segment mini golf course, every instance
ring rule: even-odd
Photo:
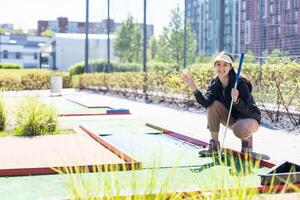
[[[65,97],[43,97],[45,98],[40,98],[42,102],[52,106],[57,110],[58,116],[84,116],[95,115],[126,114],[130,114],[128,109],[120,108],[111,108],[110,106],[102,104],[96,102],[96,103],[91,104],[90,100],[84,100],[81,98],[71,98],[69,99]]]
[[[242,183],[248,187],[260,187],[260,177],[256,174],[270,168],[262,166],[258,168],[256,173],[240,177],[232,175],[228,166],[217,166],[207,167],[207,164],[212,163],[212,158],[198,158],[198,152],[200,147],[175,138],[160,130],[149,127],[140,120],[128,119],[108,119],[97,122],[86,122],[79,126],[87,133],[69,135],[47,136],[26,139],[22,138],[4,138],[0,144],[6,144],[10,152],[0,154],[2,160],[6,155],[11,155],[15,147],[16,151],[13,156],[6,156],[7,161],[5,165],[1,164],[0,192],[5,199],[27,199],[54,198],[63,199],[68,198],[68,184],[73,181],[80,181],[85,180],[89,184],[95,184],[99,186],[98,195],[104,195],[105,184],[111,184],[113,188],[116,183],[123,185],[120,194],[129,195],[146,192],[147,186],[154,177],[157,184],[152,188],[152,192],[159,192],[163,186],[167,192],[187,191],[217,189],[221,187],[230,188]],[[96,173],[83,173],[75,175],[66,174],[48,175],[24,176],[30,174],[50,174],[53,167],[64,167],[115,164],[125,163],[122,153],[128,156],[138,164],[135,171],[111,171]],[[134,194],[131,189],[133,176],[136,182]],[[22,193],[15,192],[16,188],[22,189]],[[100,180],[108,180],[104,177],[109,177],[109,183]],[[16,148],[15,144],[21,148]],[[211,178],[216,176],[220,178]]]
[[[39,174],[51,174],[56,173],[55,169],[60,169],[84,166],[92,169],[93,166],[98,166],[98,168],[103,168],[108,165],[117,167],[128,164],[126,160],[120,158],[118,154],[115,154],[91,138],[86,134],[70,134],[66,135],[58,135],[29,137],[9,137],[1,138],[0,145],[5,150],[0,152],[1,163],[0,164],[0,176],[34,175]],[[135,163],[130,163],[128,167]]]
[[[256,188],[260,191],[264,191],[265,187],[261,185],[261,179],[259,175],[269,171],[275,165],[270,162],[256,159],[256,166],[248,171],[243,167],[249,163],[242,154],[232,151],[229,157],[219,159],[219,161],[212,157],[199,158],[198,153],[207,143],[187,136],[183,134],[176,133],[132,117],[128,114],[128,118],[116,118],[104,117],[98,120],[84,120],[80,123],[76,122],[75,125],[80,127],[80,132],[76,134],[65,135],[43,136],[31,138],[27,137],[12,137],[0,138],[0,146],[4,149],[0,153],[0,189],[1,199],[65,199],[72,198],[74,187],[87,197],[112,195],[123,196],[130,196],[135,194],[170,193],[175,193],[196,191],[201,193],[205,191],[235,188],[240,187]],[[49,99],[43,99],[46,103],[54,104],[60,116],[85,116],[82,114],[100,114],[100,110],[94,110],[108,108],[90,108],[83,106],[87,102],[74,103],[74,99],[70,100],[59,97],[53,97]]]

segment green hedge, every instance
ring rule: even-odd
[[[0,131],[1,131],[5,130],[6,126],[7,118],[7,114],[5,106],[3,99],[0,98]]]
[[[71,83],[69,75],[67,73],[53,72],[46,70],[30,69],[10,70],[4,69],[0,69],[0,88],[3,90],[26,90],[45,89],[49,89],[50,87],[50,77],[54,75],[59,75],[63,76],[63,87],[65,88],[69,88]]]
[[[84,64],[82,61],[81,63],[77,63],[71,66],[68,71],[69,71],[69,75],[71,76],[79,74],[83,74],[84,72]]]
[[[18,64],[8,63],[0,63],[0,69],[22,69],[22,66]]]
[[[252,82],[254,90],[253,91],[255,96],[262,102],[272,102],[278,104],[281,100],[281,104],[283,104],[293,100],[293,105],[300,108],[300,99],[299,92],[297,93],[297,88],[300,88],[300,65],[291,63],[283,66],[281,65],[264,65],[262,69],[262,81],[259,82],[260,72],[259,66],[254,64],[245,64],[242,71],[247,75],[249,80]],[[109,90],[122,92],[127,91],[135,91],[142,90],[144,85],[144,75],[140,72],[128,72],[124,73],[118,72],[120,73],[100,73],[76,75],[72,79],[72,86],[78,88],[99,88],[103,90],[109,91]],[[181,80],[179,72],[162,71],[160,72],[149,72],[147,75],[147,80],[146,85],[148,89],[148,92],[156,93],[159,91],[170,94],[181,94],[189,98],[193,95],[191,93],[185,84]],[[205,64],[201,65],[191,65],[190,70],[198,87],[202,90],[205,90],[210,81],[215,75],[214,68],[209,64]],[[281,94],[283,98],[283,101],[280,96]],[[257,87],[259,83],[261,86]]]
[[[112,72],[124,72],[128,71],[135,72],[141,71],[142,67],[140,64],[130,63],[125,63],[111,62],[111,68]],[[89,68],[90,72],[103,72],[107,71],[107,62],[103,60],[96,60],[94,61],[90,61],[89,64]],[[69,70],[70,76],[71,76],[84,73],[84,62],[79,62],[81,63],[76,63],[69,68]]]
[[[139,72],[143,71],[143,65],[139,63],[127,63],[111,62],[111,72]],[[152,63],[147,63],[147,71],[152,72],[165,71],[173,71],[175,68],[175,64],[164,63],[156,62],[150,62]],[[90,62],[89,61],[90,72],[103,72],[107,71],[107,61],[101,60],[95,60]],[[70,77],[71,76],[76,75],[85,73],[84,72],[84,62],[78,62],[80,63],[76,63],[69,68]]]

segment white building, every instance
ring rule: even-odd
[[[46,67],[50,69],[61,71],[67,71],[70,66],[74,64],[79,62],[84,61],[85,55],[85,34],[69,33],[56,33],[50,42],[43,47],[41,49],[42,63],[42,67]],[[107,59],[107,34],[89,34],[89,60],[100,59]],[[114,56],[113,41],[114,35],[110,35],[110,59],[113,61],[117,61],[118,57]]]
[[[5,23],[4,24],[0,24],[0,28],[4,30],[6,32],[12,32],[14,29],[14,25],[13,24]]]
[[[0,63],[12,63],[19,64],[25,68],[38,68],[40,65],[40,57],[39,55],[40,51],[40,47],[51,40],[50,38],[39,36],[17,35],[4,34],[0,34]]]

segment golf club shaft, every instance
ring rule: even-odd
[[[231,99],[230,107],[229,109],[226,125],[225,130],[223,135],[223,139],[221,144],[221,148],[220,150],[222,151],[224,144],[225,140],[228,127],[229,123],[232,110],[233,104],[233,99]],[[239,62],[238,71],[236,75],[235,83],[234,87],[236,90],[237,86],[239,79],[241,69],[244,57],[244,53],[241,53],[240,61]]]

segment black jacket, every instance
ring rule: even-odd
[[[210,106],[215,100],[220,101],[229,111],[231,100],[231,91],[234,86],[235,82],[235,76],[236,74],[234,70],[229,71],[229,81],[227,87],[224,89],[221,82],[217,77],[213,79],[208,87],[205,96],[198,90],[194,93],[197,102],[206,108]],[[261,120],[261,113],[256,105],[251,92],[252,89],[245,78],[240,77],[237,87],[239,94],[238,99],[239,97],[239,103],[233,105],[231,115],[235,119],[252,118],[257,120],[259,124]]]

